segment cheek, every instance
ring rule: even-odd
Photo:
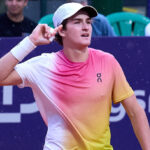
[[[25,7],[24,4],[20,3],[19,2],[18,7],[23,8]]]
[[[71,28],[70,31],[71,32],[75,34],[79,33],[80,29],[79,31],[79,28]]]
[[[73,38],[81,36],[80,35],[80,30],[76,28],[71,28],[73,29],[68,30],[68,36],[72,37]]]

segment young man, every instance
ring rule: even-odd
[[[105,16],[102,14],[98,13],[98,14],[97,16],[93,18],[92,27],[92,37],[108,36],[116,36],[116,34],[113,29],[112,27]],[[79,3],[85,6],[88,5],[88,0],[68,0],[68,2],[74,2]]]
[[[109,114],[110,116],[112,100],[115,103],[121,102],[130,117],[134,130],[143,150],[150,150],[150,133],[148,121],[144,111],[137,102],[133,91],[129,85],[119,64],[113,56],[100,50],[96,50],[88,47],[91,41],[92,26],[91,25],[91,18],[95,17],[97,14],[96,10],[92,7],[88,6],[84,6],[78,3],[66,3],[59,7],[54,14],[53,20],[56,28],[55,28],[53,33],[50,32],[50,27],[41,24],[37,26],[30,36],[25,38],[22,42],[15,47],[0,60],[0,85],[18,85],[21,87],[31,87],[33,91],[37,104],[43,119],[48,128],[48,129],[45,141],[44,150],[106,150],[114,150],[110,143]],[[19,64],[17,63],[20,61],[37,46],[50,43],[50,38],[54,36],[58,32],[56,39],[63,45],[63,49],[55,53],[45,54],[31,59],[26,62]]]
[[[0,37],[12,37],[25,36],[30,34],[36,26],[37,24],[35,22],[24,16],[23,11],[26,6],[27,6],[28,0],[5,0],[6,9],[7,9],[6,13],[2,14],[0,17]]]

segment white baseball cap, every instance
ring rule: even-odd
[[[59,26],[64,20],[69,18],[70,17],[74,15],[79,11],[82,10],[87,11],[89,15],[91,18],[97,16],[97,14],[98,14],[96,9],[93,7],[88,5],[84,6],[82,4],[78,3],[70,2],[72,3],[66,3],[62,5],[59,7],[58,8],[55,12],[53,18],[53,22],[55,27]]]

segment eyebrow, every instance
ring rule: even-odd
[[[84,19],[81,18],[73,18],[69,20],[73,21],[79,21]],[[89,17],[87,18],[85,19],[87,20],[93,20]]]

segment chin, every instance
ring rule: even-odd
[[[90,44],[91,43],[83,43],[81,44],[80,42],[81,47],[84,48],[88,47]]]
[[[91,44],[91,41],[83,43],[83,45],[88,46]]]

